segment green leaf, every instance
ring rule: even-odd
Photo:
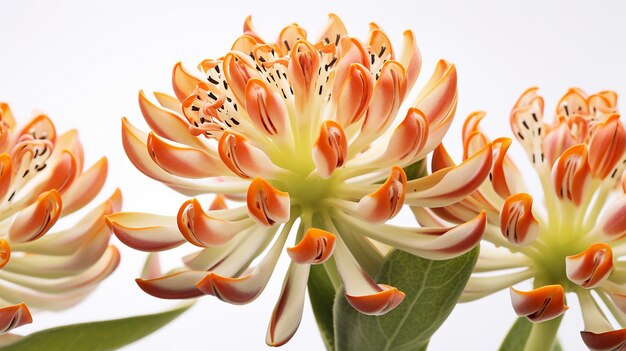
[[[533,324],[525,318],[518,318],[509,331],[502,344],[498,351],[523,351],[527,340],[530,334]],[[562,348],[558,340],[556,344],[551,351],[562,351]]]
[[[395,310],[378,317],[364,315],[354,309],[342,296],[338,295],[335,304],[335,321],[336,351],[356,350],[361,351],[373,350],[377,351],[392,350],[396,351],[411,350],[425,350],[427,344],[433,334],[444,321],[453,309],[465,286],[478,257],[478,247],[466,254],[450,260],[436,261],[421,258],[399,250],[394,250],[388,255],[376,281],[396,287],[407,295],[404,300]]]
[[[320,265],[312,265],[309,276],[308,285],[308,293],[319,330],[322,336],[326,348],[330,351],[334,350],[333,309],[333,305],[336,293],[336,290],[324,266],[330,262]]]
[[[4,351],[39,351],[44,349],[48,351],[97,351],[114,350],[138,340],[148,335],[166,325],[187,310],[193,304],[186,304],[174,309],[159,313],[113,320],[83,323],[58,327],[36,332],[22,338],[16,342],[0,349]]]

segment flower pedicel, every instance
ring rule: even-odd
[[[52,120],[41,114],[19,129],[7,104],[0,103],[0,226],[4,229],[0,241],[0,301],[5,307],[0,308],[0,333],[4,333],[14,328],[33,321],[28,307],[43,310],[62,310],[75,305],[88,295],[100,282],[114,271],[120,260],[119,251],[113,246],[109,246],[110,233],[105,223],[104,216],[120,210],[121,204],[121,194],[118,190],[107,200],[84,215],[75,225],[62,230],[50,232],[59,219],[84,207],[99,193],[107,177],[107,159],[102,158],[87,170],[83,170],[83,150],[75,129],[57,136]]]
[[[404,227],[386,224],[406,203],[413,206],[444,206],[458,201],[475,190],[489,174],[493,148],[487,143],[461,164],[417,180],[408,180],[403,168],[424,159],[441,141],[452,121],[457,102],[456,71],[454,65],[442,60],[416,99],[407,110],[399,110],[418,76],[421,60],[412,32],[406,30],[402,50],[396,53],[384,32],[373,23],[366,42],[350,37],[338,16],[330,15],[329,23],[318,40],[308,41],[306,31],[295,24],[283,28],[275,43],[265,42],[253,29],[250,18],[245,21],[244,34],[234,42],[231,51],[217,60],[206,60],[199,65],[199,79],[178,64],[174,67],[172,82],[176,98],[157,92],[155,96],[161,106],[154,105],[140,92],[138,104],[152,131],[146,135],[123,118],[122,134],[125,152],[139,171],[187,195],[221,194],[244,205],[228,209],[222,195],[208,209],[196,199],[185,201],[177,216],[124,212],[108,216],[109,225],[120,240],[136,249],[153,252],[167,250],[188,242],[202,249],[183,258],[184,267],[154,279],[137,279],[143,291],[161,298],[190,298],[207,294],[237,305],[253,301],[263,291],[294,227],[295,245],[286,249],[291,261],[265,340],[270,345],[282,345],[292,337],[300,322],[310,265],[324,264],[337,285],[343,283],[346,298],[354,308],[366,314],[381,315],[396,307],[405,295],[393,287],[376,283],[369,277],[377,271],[384,257],[372,240],[430,259],[446,259],[463,254],[481,241],[487,218],[480,212],[455,227]]]

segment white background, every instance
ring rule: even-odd
[[[339,13],[351,34],[366,39],[368,22],[374,21],[382,26],[399,48],[403,29],[414,29],[424,60],[418,88],[431,72],[437,59],[444,58],[457,64],[459,76],[459,104],[456,121],[446,140],[453,155],[460,156],[459,133],[463,118],[473,110],[488,110],[487,124],[492,136],[509,136],[508,114],[512,105],[526,87],[540,85],[550,115],[559,96],[570,86],[579,86],[588,91],[613,89],[622,94],[626,93],[626,7],[618,1],[583,2],[579,1],[548,2],[544,1],[462,1],[454,2],[412,1],[306,1],[252,1],[148,1],[131,3],[126,1],[18,1],[0,0],[0,101],[9,102],[20,121],[24,122],[35,111],[44,111],[54,119],[58,130],[79,129],[89,165],[105,154],[110,160],[110,171],[105,193],[121,186],[125,200],[124,210],[175,214],[184,197],[149,179],[133,168],[123,153],[120,138],[120,117],[127,116],[136,124],[144,126],[136,101],[138,90],[172,92],[169,85],[172,66],[179,60],[193,68],[201,59],[221,56],[240,33],[245,15],[252,14],[258,30],[266,38],[273,39],[284,25],[295,22],[305,27],[313,38],[324,27],[327,12]],[[128,350],[263,349],[267,322],[279,291],[286,260],[282,260],[269,286],[257,301],[245,307],[228,305],[206,296],[190,311],[159,332],[127,348]],[[144,254],[119,246],[123,255],[121,266],[90,298],[72,310],[61,313],[36,313],[36,323],[18,330],[24,332],[67,323],[125,316],[162,310],[173,303],[144,295],[132,280],[139,274]],[[454,349],[495,350],[514,319],[507,292],[477,302],[458,306],[445,324],[432,339],[430,350],[450,350]],[[284,350],[319,350],[323,348],[311,310],[307,305],[300,329]],[[570,298],[570,304],[560,336],[567,350],[583,349],[578,332],[582,329],[582,320],[574,299]]]

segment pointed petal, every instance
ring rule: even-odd
[[[369,315],[382,315],[392,310],[400,304],[404,298],[405,294],[396,288],[383,284],[376,284],[369,276],[359,265],[341,238],[338,238],[334,256],[338,270],[345,288],[345,296],[347,301],[356,309],[362,313]]]
[[[20,304],[11,306],[4,307],[0,308],[0,334],[5,333],[15,328],[23,325],[32,323],[32,317],[29,310],[25,304],[21,303]]]
[[[167,172],[176,176],[187,178],[204,178],[229,174],[228,170],[219,158],[217,158],[201,149],[186,146],[169,142],[150,131],[147,140],[147,149],[153,161],[160,167]]]
[[[621,161],[626,150],[626,132],[619,118],[619,115],[612,115],[596,127],[593,135],[589,144],[589,163],[592,174],[595,178],[603,179],[610,175],[618,161]]]
[[[427,116],[431,126],[436,126],[444,122],[450,111],[455,110],[457,101],[457,75],[455,66],[441,59],[437,65],[435,71],[426,85],[421,91],[413,105],[423,112]]]
[[[295,45],[295,43],[299,40],[305,41],[307,37],[307,34],[304,28],[301,27],[294,23],[290,25],[283,28],[279,34],[278,39],[276,43],[279,47],[282,55],[280,56],[287,56]]]
[[[126,245],[137,250],[152,252],[168,250],[183,244],[185,240],[176,226],[176,221],[174,217],[135,212],[120,212],[106,216],[106,223],[116,237]]]
[[[37,116],[27,123],[17,135],[21,136],[26,134],[30,135],[35,139],[45,139],[50,141],[55,144],[56,140],[56,130],[54,124],[48,116],[42,114]]]
[[[247,82],[252,78],[259,77],[255,69],[256,65],[249,56],[248,56],[236,51],[232,51],[224,56],[223,63],[223,72],[228,89],[232,92],[236,100],[240,105],[245,106],[245,94]]]
[[[393,166],[389,176],[385,183],[379,187],[376,191],[362,198],[356,206],[356,211],[361,218],[373,223],[382,223],[394,217],[401,209],[403,205],[405,197],[407,180],[406,175],[403,169],[397,166]]]
[[[182,299],[198,297],[203,295],[203,293],[195,287],[197,283],[209,273],[202,271],[181,271],[153,279],[136,279],[136,282],[143,291],[155,297],[166,299]]]
[[[248,81],[246,87],[246,111],[255,127],[269,136],[278,136],[285,137],[290,131],[289,119],[287,110],[283,99],[266,84],[263,80],[254,78]]]
[[[343,81],[336,81],[335,85],[340,84],[337,94],[332,96],[337,106],[337,111],[334,119],[341,125],[346,127],[359,121],[364,115],[368,107],[373,94],[374,86],[373,79],[368,69],[360,64],[351,64]]]
[[[335,170],[343,166],[347,160],[348,154],[348,142],[343,128],[337,123],[333,121],[327,120],[321,123],[319,135],[314,145],[312,153],[312,157],[317,170],[321,177],[326,179],[330,177]]]
[[[572,201],[575,205],[580,205],[588,187],[591,175],[588,159],[587,147],[583,144],[578,144],[566,150],[556,162],[553,168],[552,177],[556,194],[559,199],[566,199]]]
[[[510,289],[511,298],[514,309],[518,316],[527,318],[532,322],[536,323],[546,321],[557,317],[564,313],[568,308],[564,303],[564,288],[560,285],[547,285],[531,291],[526,292],[517,290],[513,288]]]
[[[334,234],[317,228],[310,228],[301,240],[296,246],[288,248],[287,251],[293,262],[300,264],[320,264],[328,260],[334,251],[336,238]]]
[[[292,221],[282,228],[281,233],[274,243],[269,251],[257,266],[249,272],[235,278],[230,277],[211,272],[197,284],[198,289],[204,293],[215,296],[223,301],[234,304],[245,304],[253,301],[261,294],[268,282],[272,274],[290,231],[292,227]]]
[[[610,246],[604,243],[595,243],[579,254],[566,257],[566,273],[569,280],[583,287],[588,289],[596,287],[608,278],[613,269],[613,254]]]
[[[272,162],[265,152],[249,143],[245,137],[239,134],[228,131],[223,133],[219,141],[219,153],[220,157],[226,166],[233,172],[243,178],[249,178],[257,176],[266,177],[271,177],[278,169]]]
[[[318,42],[323,42],[326,44],[334,43],[335,47],[339,43],[339,39],[343,36],[347,35],[347,30],[344,24],[341,20],[340,17],[333,13],[328,14],[329,19],[326,26],[319,37]]]
[[[579,89],[575,88],[570,88],[566,94],[562,97],[557,106],[557,115],[562,115],[569,116],[575,114],[588,115],[589,111],[586,99],[583,92]]]
[[[247,207],[249,215],[259,223],[266,226],[271,226],[277,223],[284,223],[288,221],[290,217],[290,199],[288,193],[283,192],[275,188],[262,178],[255,178],[249,186],[247,194]]]
[[[429,134],[429,122],[425,115],[419,110],[415,108],[410,108],[404,120],[394,131],[389,141],[387,148],[382,156],[382,160],[401,163],[408,162],[412,162],[415,158],[423,149],[426,144]]]
[[[250,36],[256,39],[257,41],[262,43],[263,41],[255,29],[252,22],[252,16],[248,15],[245,20],[243,26],[243,34]]]
[[[512,273],[508,272],[503,274],[484,276],[471,276],[463,291],[462,295],[459,302],[468,302],[480,299],[494,293],[531,278],[534,276],[534,272],[528,268],[524,270]]]
[[[605,240],[618,240],[622,238],[626,235],[626,196],[622,196],[607,205],[596,225],[601,231],[602,235]]]
[[[178,228],[186,240],[197,246],[204,247],[221,245],[229,241],[236,235],[248,228],[254,225],[254,222],[247,218],[240,220],[231,221],[213,217],[206,213],[197,199],[192,199],[187,201],[180,207],[177,218]]]
[[[20,211],[14,219],[9,230],[9,236],[10,240],[18,243],[31,241],[36,239],[47,233],[49,229],[53,226],[61,215],[62,207],[61,198],[56,190],[52,190],[40,195],[35,203]]]
[[[466,160],[458,166],[454,167],[444,168],[430,175],[414,180],[407,182],[407,188],[406,203],[417,206],[436,207],[445,206],[458,201],[475,191],[483,182],[488,175],[491,168],[492,158],[492,146],[490,144]]]
[[[533,199],[530,195],[523,193],[518,193],[507,198],[500,212],[500,229],[505,238],[511,243],[515,245],[524,246],[531,244],[537,237],[539,233],[539,225],[532,213],[532,207]]]
[[[290,52],[290,56],[287,73],[288,73],[288,79],[294,90],[294,94],[296,101],[296,106],[297,110],[303,112],[309,104],[309,99],[312,94],[317,94],[316,87],[316,82],[320,68],[320,57],[316,48],[308,42],[300,40],[293,43]]]
[[[62,198],[63,208],[62,215],[65,216],[78,210],[95,198],[102,188],[106,180],[108,169],[108,162],[105,156],[103,157],[86,171],[80,174],[67,190],[63,193]]]
[[[173,67],[172,81],[172,85],[176,96],[181,103],[184,99],[192,93],[198,84],[202,82],[201,80],[195,77],[184,69],[181,62],[179,62]]]
[[[562,120],[557,126],[552,128],[547,132],[544,140],[543,141],[543,147],[544,155],[549,165],[553,165],[556,160],[562,155],[564,151],[576,144],[577,142],[570,130],[566,121]]]
[[[295,333],[300,323],[302,317],[305,293],[310,267],[310,265],[303,265],[292,262],[286,275],[279,299],[273,311],[266,337],[266,343],[271,346],[280,346],[288,342]]]
[[[140,90],[138,99],[140,108],[143,115],[150,128],[158,135],[173,141],[198,148],[203,148],[204,144],[196,137],[189,133],[189,123],[183,119],[180,115],[170,112],[155,105],[147,99],[143,91]],[[178,104],[177,110],[181,109],[180,102],[176,101]]]
[[[420,52],[415,43],[414,35],[412,31],[408,30],[404,32],[404,37],[402,51],[398,60],[406,70],[407,91],[410,91],[418,77],[420,70],[421,70],[422,60]]]

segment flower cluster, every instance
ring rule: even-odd
[[[510,120],[513,133],[528,155],[529,161],[539,176],[543,194],[531,195],[522,175],[507,154],[511,140],[504,137],[493,141],[494,157],[489,180],[468,198],[450,206],[429,210],[417,208],[414,211],[420,222],[435,225],[463,222],[485,208],[489,219],[485,239],[495,245],[483,245],[474,276],[470,280],[462,299],[473,300],[529,279],[534,280],[534,291],[510,290],[513,307],[517,314],[537,324],[558,317],[566,311],[565,294],[571,292],[577,296],[582,307],[585,329],[580,335],[591,350],[618,350],[626,346],[626,329],[613,330],[607,311],[622,325],[626,327],[626,267],[621,259],[626,253],[626,181],[624,170],[626,166],[626,133],[616,110],[617,95],[609,90],[588,96],[580,89],[570,89],[557,104],[555,119],[551,124],[543,120],[544,102],[533,87],[520,96],[511,113]],[[463,131],[464,150],[467,155],[491,142],[478,126],[484,114],[476,112],[467,118]],[[433,168],[454,166],[443,148],[439,148],[433,161]]]
[[[309,41],[305,29],[295,24],[283,28],[276,42],[265,42],[254,30],[249,17],[244,23],[244,32],[222,58],[200,62],[198,78],[178,64],[174,67],[172,81],[176,98],[157,92],[158,106],[139,93],[139,103],[144,117],[152,131],[146,134],[123,118],[122,139],[128,157],[141,172],[186,195],[219,194],[207,209],[197,198],[184,202],[175,217],[125,211],[108,217],[109,224],[119,240],[136,249],[152,252],[167,250],[188,242],[202,249],[183,258],[184,266],[156,279],[137,279],[139,286],[149,294],[163,298],[189,298],[207,294],[236,305],[251,302],[262,292],[292,231],[294,246],[287,248],[291,263],[269,325],[266,342],[271,346],[287,343],[299,325],[310,266],[323,264],[336,285],[343,284],[348,302],[363,314],[380,315],[394,309],[405,295],[393,287],[374,282],[370,276],[378,270],[384,257],[379,247],[386,245],[431,259],[445,259],[465,253],[481,240],[486,223],[485,213],[478,213],[457,225],[442,227],[397,226],[386,223],[405,206],[443,206],[457,202],[474,191],[488,175],[492,158],[492,145],[485,145],[459,166],[452,166],[420,179],[408,179],[403,168],[422,160],[441,142],[453,119],[457,102],[456,69],[442,59],[414,102],[401,112],[401,107],[418,76],[422,62],[411,31],[405,31],[402,50],[397,53],[382,30],[373,23],[366,42],[350,37],[338,16],[330,15],[329,23],[317,40]],[[228,209],[224,200],[243,201],[243,205]]]
[[[74,225],[52,233],[51,229],[61,218],[83,208],[98,194],[107,177],[107,159],[103,158],[88,169],[83,171],[83,151],[75,129],[58,136],[51,120],[46,115],[39,115],[19,128],[7,104],[0,103],[0,226],[4,229],[0,241],[0,300],[5,307],[0,308],[0,334],[32,321],[28,307],[45,310],[61,310],[77,304],[95,288],[99,282],[112,273],[119,263],[119,253],[115,247],[109,245],[110,234],[103,217],[121,209],[121,195],[118,190],[107,200],[87,213]]]

